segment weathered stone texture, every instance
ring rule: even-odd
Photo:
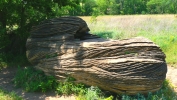
[[[118,93],[125,93],[129,94],[144,93],[153,92],[161,89],[162,83],[166,77],[167,67],[165,60],[165,55],[160,48],[151,41],[147,39],[142,37],[138,37],[129,39],[119,40],[107,40],[99,38],[95,35],[87,34],[89,30],[86,23],[81,19],[77,17],[62,17],[45,21],[33,28],[31,32],[31,36],[28,38],[26,46],[27,48],[27,57],[31,63],[35,65],[36,68],[44,71],[48,75],[54,75],[59,81],[63,80],[69,75],[75,78],[76,82],[80,82],[89,85],[97,86],[103,89]]]

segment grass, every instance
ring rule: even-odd
[[[95,22],[90,21],[91,19],[91,17],[80,17],[82,18],[86,21],[91,31],[91,33],[98,35],[104,38],[118,39],[133,38],[131,37],[141,36],[145,37],[151,40],[161,47],[161,48],[164,52],[166,55],[166,60],[168,64],[172,64],[177,63],[177,53],[176,51],[177,47],[176,43],[177,45],[177,18],[173,15],[123,15],[119,16],[99,16]]]
[[[17,93],[14,92],[7,92],[3,90],[0,88],[0,100],[23,100],[22,97],[21,97],[15,94]]]
[[[26,56],[26,54],[14,55],[10,53],[6,54],[8,53],[2,53],[1,51],[0,56],[0,70],[3,68],[10,67],[21,66],[30,65],[30,64],[27,59]]]
[[[132,15],[126,16],[99,16],[95,22],[89,20],[92,17],[82,17],[88,24],[91,30],[91,33],[96,34],[104,38],[119,39],[129,38],[139,36],[143,36],[153,41],[160,46],[167,56],[166,60],[168,64],[177,64],[177,55],[176,51],[177,47],[177,19],[172,15]],[[101,90],[97,87],[92,87],[94,86],[89,87],[82,84],[75,84],[73,78],[69,77],[63,82],[57,82],[53,76],[45,76],[43,72],[35,69],[31,67],[27,67],[23,68],[19,67],[16,75],[15,76],[13,81],[16,87],[22,87],[25,91],[32,92],[37,91],[39,92],[54,91],[58,94],[63,95],[69,95],[74,94],[77,96],[77,100],[176,100],[177,98],[175,91],[174,93],[174,88],[168,80],[165,80],[161,89],[154,93],[150,93],[147,95],[138,94],[134,96],[130,96],[125,94],[122,95],[110,93],[107,93]],[[23,66],[26,64],[29,64],[27,60],[25,55],[14,56],[11,54],[6,54],[0,53],[0,69],[4,67],[12,66],[16,65]],[[22,98],[18,96],[13,92],[7,92],[1,89],[0,90],[0,100],[22,100]]]
[[[34,69],[33,67],[29,67],[21,68],[19,66],[17,73],[14,78],[13,81],[14,85],[17,87],[22,87],[25,91],[30,92],[39,92],[54,91],[58,94],[70,95],[74,93],[74,94],[78,94],[82,92],[84,92],[84,85],[82,84],[76,84],[72,82],[75,80],[75,79],[68,76],[64,82],[57,82],[57,80],[52,76],[46,76],[42,71]]]
[[[56,87],[56,82],[54,77],[50,76],[47,76],[43,74],[45,73],[39,70],[35,70],[33,67],[29,67],[21,68],[19,66],[17,73],[14,78],[13,81],[14,85],[17,87],[22,87],[25,91],[29,92],[33,92],[37,91],[46,92],[48,89],[48,91],[54,89],[55,85]]]
[[[120,94],[107,95],[98,88],[92,89],[92,87],[90,88],[88,88],[86,93],[78,96],[77,100],[176,100],[177,98],[177,96],[175,92],[174,93],[174,88],[171,83],[167,80],[166,79],[163,83],[163,84],[162,88],[158,91],[154,93],[148,93],[148,95],[138,94],[133,96],[125,95],[127,94],[119,95]]]
[[[173,100],[177,99],[177,96],[175,92],[174,93],[174,88],[171,83],[167,80],[164,81],[163,84],[162,88],[158,91],[154,93],[150,93],[146,96],[147,95],[138,94],[134,96],[130,96],[125,94],[123,95],[121,95],[113,93],[108,93],[101,90],[97,87],[91,86],[91,87],[81,84],[76,84],[74,83],[75,79],[71,77],[69,77],[63,82],[57,82],[54,77],[50,76],[45,76],[44,73],[31,67],[21,68],[19,66],[18,70],[17,75],[16,73],[13,83],[14,81],[15,86],[20,87],[21,87],[26,91],[30,91],[34,92],[36,91],[40,92],[53,91],[60,95],[68,95],[75,94],[73,95],[77,96],[77,100]]]
[[[139,94],[135,95],[137,96],[132,96],[124,95],[122,96],[122,100],[176,100],[177,98],[177,96],[175,92],[174,91],[174,87],[172,85],[169,80],[165,80],[163,83],[163,84],[162,88],[158,91],[154,93],[150,93],[146,96]]]

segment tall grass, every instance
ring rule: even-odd
[[[165,53],[167,57],[166,58],[167,63],[177,63],[177,51],[176,53],[177,45],[177,18],[173,15],[124,15],[122,16],[101,16],[97,17],[97,21],[93,22],[90,21],[91,18],[89,17],[82,17],[87,23],[91,31],[91,33],[98,35],[104,38],[119,39],[132,38],[130,37],[142,36],[147,38],[153,41],[158,45],[161,47],[161,48]]]

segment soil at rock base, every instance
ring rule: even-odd
[[[0,88],[2,88],[4,90],[11,92],[13,91],[18,95],[22,97],[26,100],[75,100],[75,97],[73,96],[66,97],[62,96],[55,96],[57,95],[53,92],[42,93],[34,92],[30,93],[32,92],[25,92],[20,88],[16,88],[13,86],[12,79],[13,79],[15,74],[17,70],[17,68],[13,68],[9,67],[10,68],[5,68],[0,71]],[[168,67],[167,78],[168,79],[170,80],[175,87],[175,91],[177,92],[177,68],[174,67],[177,67],[177,65],[172,67],[170,66]]]
[[[168,69],[167,73],[166,78],[170,80],[172,84],[175,88],[174,89],[177,94],[177,65],[172,65],[174,66],[169,65],[168,68]]]
[[[0,88],[1,88],[6,91],[11,92],[13,91],[18,95],[24,98],[24,100],[75,100],[75,97],[73,96],[66,97],[64,96],[58,96],[53,92],[42,93],[40,92],[25,92],[21,89],[23,88],[15,88],[12,82],[12,81],[14,77],[16,72],[17,72],[17,68],[5,68],[1,70],[0,73]]]

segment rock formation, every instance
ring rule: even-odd
[[[96,35],[88,34],[89,29],[85,21],[80,18],[76,17],[62,17],[58,18],[47,20],[32,28],[31,35],[28,39],[26,44],[27,50],[27,57],[30,62],[34,64],[35,68],[42,70],[48,75],[54,75],[59,82],[65,80],[68,75],[75,78],[77,82],[83,83],[92,86],[97,86],[103,89],[118,93],[125,93],[129,94],[144,93],[152,92],[156,91],[160,89],[165,78],[166,78],[167,66],[165,60],[165,55],[160,48],[151,41],[147,39],[142,37],[138,37],[129,39],[119,40],[107,40],[100,38]]]

